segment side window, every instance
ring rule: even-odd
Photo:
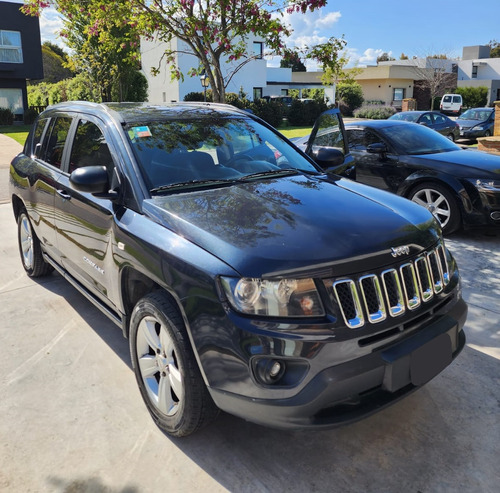
[[[362,130],[355,129],[351,130],[347,130],[348,144],[350,150],[357,150],[357,151],[366,149],[364,142],[364,133]]]
[[[41,141],[43,134],[43,132],[46,126],[48,119],[39,119],[35,124],[33,131],[33,136],[31,142],[31,149],[28,150],[31,156],[40,157],[41,145]]]
[[[443,115],[434,114],[433,116],[434,118],[434,122],[437,124],[445,123],[446,121],[446,120]]]
[[[89,166],[105,166],[111,172],[112,160],[110,151],[103,134],[99,127],[92,122],[81,119],[78,123],[70,155],[69,173],[80,167]]]
[[[56,117],[51,121],[51,125],[45,137],[41,154],[41,159],[57,168],[61,168],[63,152],[68,133],[73,119],[69,117]]]
[[[330,147],[336,148],[340,150],[345,154],[343,135],[340,127],[340,123],[337,114],[328,113],[320,116],[317,133],[313,142],[313,146]]]

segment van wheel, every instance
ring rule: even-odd
[[[19,250],[23,267],[29,277],[33,277],[33,278],[46,276],[52,272],[53,267],[44,260],[41,247],[40,242],[33,229],[27,213],[24,209],[19,215],[18,220],[18,242]]]
[[[439,222],[443,230],[443,234],[449,234],[455,231],[460,227],[461,221],[461,214],[457,203],[451,192],[443,186],[436,183],[427,182],[419,185],[411,191],[408,198],[429,210]]]
[[[169,435],[180,437],[189,435],[206,425],[216,417],[218,411],[209,394],[201,374],[182,320],[178,312],[163,292],[157,291],[146,296],[139,301],[133,310],[130,326],[130,348],[133,367],[141,394],[150,413],[157,425]]]

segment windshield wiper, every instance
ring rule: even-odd
[[[245,176],[238,179],[238,181],[244,181],[256,179],[263,177],[277,176],[283,176],[299,174],[300,172],[299,170],[290,168],[291,169],[285,169],[269,170],[250,174]]]
[[[239,180],[231,179],[207,179],[205,180],[193,180],[182,182],[164,185],[151,189],[149,193],[156,193],[175,189],[182,188],[191,188],[202,187],[208,185],[212,185],[217,184],[224,185],[229,183],[234,183]]]

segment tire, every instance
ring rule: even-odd
[[[23,267],[29,277],[35,278],[45,276],[49,274],[53,271],[53,267],[44,260],[41,247],[40,242],[33,229],[29,218],[26,211],[22,210],[18,218],[18,240],[19,250]]]
[[[450,141],[455,142],[455,138],[453,134],[448,134],[447,137]]]
[[[408,198],[414,202],[428,209],[434,215],[441,225],[444,234],[449,234],[457,230],[461,224],[461,216],[458,204],[450,191],[445,187],[439,184],[427,182],[419,185],[411,191]]]
[[[491,132],[490,130],[486,130],[484,134],[484,137],[489,137],[491,136]]]
[[[212,421],[219,413],[209,394],[201,374],[182,320],[178,312],[163,292],[157,291],[142,298],[136,305],[133,311],[130,324],[130,348],[133,367],[141,394],[147,407],[157,426],[171,436],[180,437],[190,435]]]

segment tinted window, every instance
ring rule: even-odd
[[[33,136],[31,144],[32,146],[30,154],[39,157],[40,155],[41,143],[41,139],[43,135],[43,132],[47,123],[48,119],[40,119],[36,121],[33,131]]]
[[[71,151],[69,169],[69,173],[80,167],[89,166],[105,166],[110,169],[112,162],[110,151],[103,134],[99,127],[92,122],[85,120],[80,120],[77,127]]]
[[[68,117],[57,117],[52,119],[50,127],[45,137],[42,150],[41,157],[43,160],[57,168],[61,168],[62,157],[65,144],[72,121],[72,119]]]
[[[318,122],[318,130],[313,142],[313,147],[319,146],[324,147],[332,147],[340,150],[345,154],[343,135],[341,131],[338,116],[337,114],[326,113],[328,114],[322,114]]]
[[[374,133],[368,129],[354,129],[352,130],[347,130],[347,134],[349,143],[349,149],[356,151],[366,150],[368,145],[381,142],[381,139]]]
[[[438,114],[434,114],[434,121],[437,125],[438,124],[446,123],[448,119],[442,115]]]

